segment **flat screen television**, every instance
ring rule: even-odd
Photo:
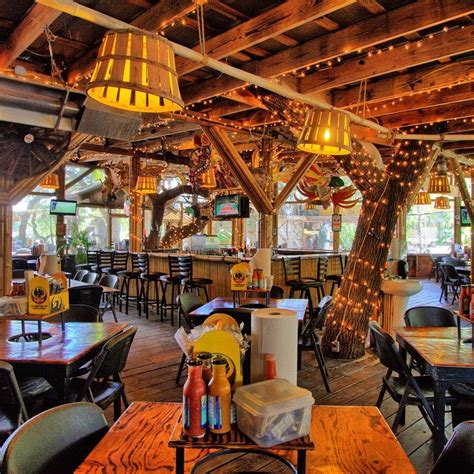
[[[237,194],[231,194],[233,195],[219,196],[215,198],[214,209],[214,217],[218,219],[243,218],[249,217],[249,201],[248,197]]]
[[[77,202],[69,200],[58,200],[52,199],[50,202],[50,215],[64,215],[75,216],[77,209]]]
[[[471,225],[471,221],[469,215],[465,206],[461,206],[460,209],[460,223],[462,227],[470,227]]]

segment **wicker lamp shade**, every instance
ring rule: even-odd
[[[431,202],[431,197],[429,193],[425,191],[420,191],[417,195],[415,199],[415,205],[430,205],[432,201]]]
[[[201,174],[201,186],[202,188],[211,189],[217,188],[217,184],[215,175],[215,171],[213,167],[211,166],[207,171]]]
[[[450,209],[450,202],[448,197],[444,196],[440,196],[435,199],[434,206],[435,209]]]
[[[304,126],[298,141],[297,146],[299,150],[311,153],[327,155],[343,155],[351,153],[350,124],[348,116],[341,112],[334,110],[309,110],[306,114]]]
[[[429,180],[428,193],[437,194],[450,194],[451,190],[448,176],[444,175],[432,175]]]
[[[305,203],[305,210],[312,210],[317,208],[317,203],[313,201],[309,201]]]
[[[93,99],[105,105],[134,112],[157,113],[179,111],[184,107],[178,85],[178,77],[175,66],[174,51],[168,42],[158,35],[149,34],[140,31],[114,30],[106,33],[100,47],[93,74],[86,88],[88,95]]]
[[[59,189],[59,179],[57,174],[52,174],[47,176],[43,179],[39,185],[41,187],[45,189],[51,189],[55,190]]]
[[[146,176],[140,175],[139,177],[138,175],[135,191],[138,193],[143,195],[148,194],[157,194],[157,178],[154,176]]]

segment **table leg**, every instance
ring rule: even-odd
[[[65,332],[65,325],[64,314],[62,311],[60,314],[61,322],[62,332]]]
[[[176,447],[176,474],[183,474],[184,472],[184,448],[180,447]]]
[[[38,324],[38,336],[39,340],[38,341],[41,346],[42,342],[42,322],[40,319],[37,324]]]
[[[298,462],[297,470],[298,474],[304,474],[306,471],[306,450],[298,450],[297,453],[297,464]]]
[[[446,441],[445,434],[445,402],[447,385],[442,383],[434,378],[434,431],[435,429],[434,438],[434,458],[436,461],[443,449]]]
[[[461,339],[461,319],[458,315],[457,317],[457,327],[458,339]]]

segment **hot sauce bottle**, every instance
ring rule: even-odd
[[[183,388],[183,431],[185,435],[194,438],[203,438],[206,432],[207,418],[207,388],[202,376],[202,362],[196,359],[190,359],[188,362],[188,377]]]
[[[200,352],[196,354],[195,353],[196,358],[202,362],[202,377],[207,387],[212,377],[212,366],[211,364],[212,354],[208,352]]]
[[[274,354],[266,353],[265,356],[265,380],[267,380],[277,378],[276,371],[276,357]]]
[[[231,387],[226,374],[227,363],[225,359],[219,358],[215,358],[212,362],[212,378],[208,387],[208,425],[209,429],[212,433],[221,434],[229,432],[231,427]]]

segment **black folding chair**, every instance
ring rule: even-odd
[[[99,310],[103,291],[101,287],[97,285],[87,285],[83,286],[69,288],[69,302],[71,305],[82,304],[93,307]]]

